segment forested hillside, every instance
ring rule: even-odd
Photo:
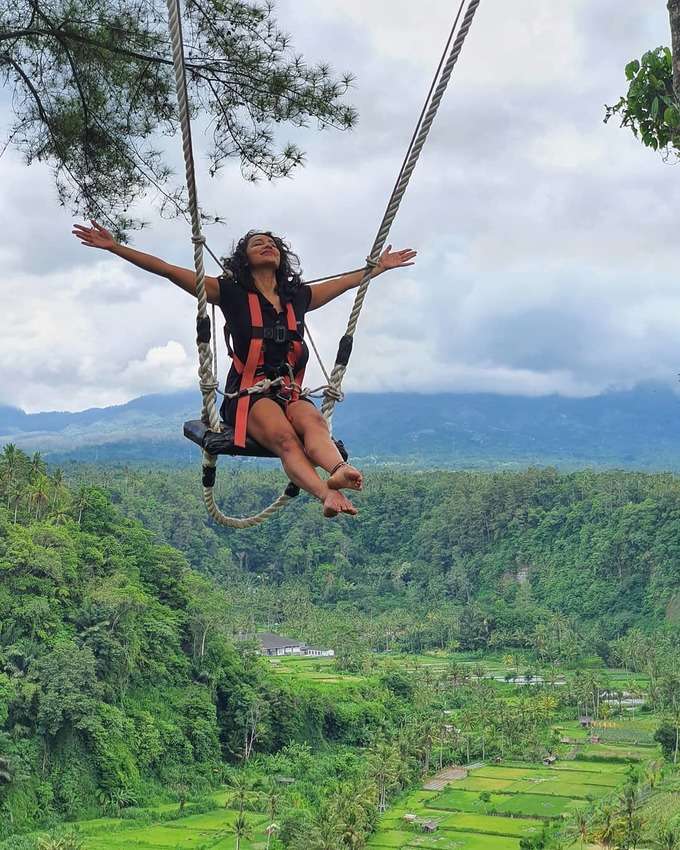
[[[229,766],[248,757],[248,740],[261,754],[304,743],[358,744],[391,715],[399,717],[400,706],[390,704],[385,688],[347,690],[343,700],[273,677],[267,663],[254,654],[249,644],[236,649],[232,638],[231,599],[190,568],[180,552],[154,541],[137,521],[123,517],[100,488],[88,486],[70,491],[59,474],[48,475],[39,456],[30,459],[9,447],[3,454],[0,490],[0,839],[32,827],[123,810],[161,798],[187,799],[213,788],[229,776]],[[325,783],[364,769],[356,761],[335,767],[330,760],[313,793],[321,793]],[[347,723],[349,709],[363,718],[361,723]]]
[[[0,459],[0,838],[87,817],[149,818],[148,806],[170,798],[180,807],[156,811],[173,818],[215,807],[214,788],[227,782],[226,801],[237,799],[241,764],[248,764],[249,783],[279,773],[295,782],[277,846],[311,849],[326,829],[338,836],[352,824],[361,847],[376,823],[378,804],[429,772],[436,740],[440,764],[493,754],[538,760],[556,738],[550,724],[590,704],[596,713],[605,679],[577,673],[549,701],[542,690],[503,701],[481,665],[462,669],[453,658],[437,673],[395,666],[374,651],[466,650],[473,653],[502,648],[511,667],[529,663],[547,679],[560,667],[609,662],[645,672],[651,705],[670,718],[659,732],[672,759],[678,747],[675,717],[680,523],[680,485],[672,475],[560,473],[550,469],[505,474],[373,472],[356,521],[324,522],[317,504],[301,499],[268,525],[245,533],[214,528],[204,514],[195,473],[91,469],[47,470],[42,459],[6,446]],[[272,626],[336,648],[335,678],[284,676],[234,634]],[[222,500],[248,513],[280,488],[280,476],[242,472],[223,476]],[[454,711],[457,727],[445,720]]]
[[[366,490],[357,500],[361,513],[356,521],[322,522],[318,505],[303,497],[260,528],[244,532],[219,529],[206,517],[196,472],[99,471],[99,475],[123,510],[141,521],[161,539],[182,550],[193,566],[230,586],[245,573],[252,591],[252,617],[259,622],[293,621],[320,618],[339,640],[359,629],[378,648],[393,645],[412,650],[456,643],[465,649],[546,643],[545,630],[558,634],[561,654],[571,641],[587,640],[593,651],[635,626],[648,631],[677,624],[680,608],[680,480],[671,475],[615,472],[561,474],[551,468],[515,473],[413,472],[375,471],[369,475]],[[233,512],[251,513],[279,491],[283,480],[277,475],[234,471],[222,465],[220,501]]]

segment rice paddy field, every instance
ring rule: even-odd
[[[483,766],[470,771],[466,778],[451,782],[442,792],[412,792],[387,811],[367,846],[376,850],[414,850],[421,847],[442,850],[519,850],[521,838],[539,835],[545,822],[561,818],[573,810],[615,794],[625,781],[627,764],[640,758],[650,759],[656,755],[656,748],[640,748],[640,754],[633,754],[625,744],[618,752],[622,761],[591,760],[582,752],[579,759],[560,761],[549,767],[516,763]],[[422,831],[425,821],[436,827],[432,833]],[[407,823],[415,815],[416,823]]]
[[[396,665],[407,670],[428,670],[433,673],[443,673],[454,663],[474,674],[482,670],[486,678],[494,678],[501,687],[511,684],[509,677],[516,675],[522,676],[533,665],[528,661],[515,667],[510,666],[506,656],[500,653],[488,653],[482,659],[470,654],[459,653],[433,652],[425,654],[380,653],[372,657],[373,666],[377,672],[384,668]],[[290,656],[270,659],[273,669],[282,675],[298,675],[307,680],[321,682],[360,681],[366,676],[343,673],[338,669],[334,658],[305,658]],[[594,663],[592,667],[581,665],[579,670],[592,669],[613,689],[627,690],[632,687],[642,692],[649,683],[645,676],[614,668],[605,668]],[[557,683],[572,671],[557,669],[555,673]],[[532,682],[536,684],[541,680],[535,677]]]
[[[206,813],[185,816],[175,820],[146,824],[112,818],[104,818],[78,823],[77,829],[84,842],[84,850],[126,850],[131,847],[137,850],[214,850],[234,850],[237,840],[231,831],[238,812],[224,808],[224,795],[216,794],[215,799],[215,809]],[[266,831],[269,819],[264,815],[248,811],[246,815],[250,826],[250,836],[241,840],[241,850],[264,850],[267,842]],[[149,813],[152,820],[154,811],[160,814],[162,810],[177,809],[176,804],[155,809]]]
[[[561,759],[551,766],[512,762],[474,767],[465,778],[451,782],[441,791],[412,790],[386,812],[367,847],[382,850],[519,850],[521,839],[539,835],[546,821],[560,820],[574,810],[616,794],[625,781],[625,774],[630,762],[645,762],[658,757],[659,751],[652,741],[658,718],[636,712],[598,724],[596,729],[583,729],[578,721],[562,722],[558,728],[563,741]],[[75,824],[88,850],[236,850],[236,838],[232,829],[238,813],[225,807],[226,791],[214,796],[215,808],[208,812],[177,817],[177,804],[168,804],[145,811],[143,819],[102,818]],[[274,669],[280,676],[304,679],[307,683],[343,689],[365,679],[364,675],[350,675],[338,670],[334,658],[287,658],[270,659]],[[396,663],[407,669],[445,670],[454,661],[461,666],[469,666],[474,675],[480,675],[480,660],[471,656],[442,654],[375,657],[373,674]],[[268,818],[264,815],[248,811],[249,832],[240,842],[240,850],[266,850]],[[508,687],[507,674],[511,672],[501,655],[483,659],[484,676],[494,676],[498,688]],[[680,814],[680,786],[654,796],[646,806],[661,806],[664,812],[677,806]],[[630,681],[625,671],[599,670],[612,683]],[[410,824],[405,815],[433,823],[434,832],[424,832],[420,823]],[[591,734],[599,735],[601,743],[590,743]]]

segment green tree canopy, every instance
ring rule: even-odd
[[[640,60],[635,59],[626,65],[625,72],[629,85],[627,93],[614,105],[606,107],[605,123],[617,115],[621,120],[621,126],[627,127],[647,146],[666,155],[674,154],[680,157],[680,0],[668,0],[672,42],[672,48],[660,47],[645,53]]]
[[[160,134],[174,136],[178,126],[165,0],[0,0],[0,83],[10,90],[15,118],[7,140],[25,155],[26,162],[45,161],[52,166],[60,202],[76,212],[102,218],[118,233],[139,224],[128,216],[129,206],[146,191],[156,189],[168,214],[184,211],[183,191],[171,180],[171,171],[157,142]],[[238,157],[246,179],[286,177],[305,157],[296,144],[277,144],[272,127],[283,122],[302,127],[312,119],[320,126],[352,127],[356,113],[342,101],[352,77],[335,78],[326,64],[309,65],[292,51],[290,39],[273,18],[273,3],[242,0],[184,0],[183,5],[190,102],[194,115],[210,119],[211,144],[208,158],[212,175],[231,157]]]

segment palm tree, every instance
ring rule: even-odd
[[[595,835],[596,839],[605,847],[609,848],[613,846],[616,836],[616,811],[610,803],[604,803],[599,812],[599,823]]]
[[[31,456],[29,466],[29,481],[33,482],[37,478],[45,475],[47,471],[47,467],[40,452],[38,451]]]
[[[244,814],[240,812],[230,829],[231,833],[235,836],[236,842],[235,850],[240,850],[241,841],[245,838],[250,837],[251,831],[251,826]]]
[[[8,489],[7,497],[8,507],[14,506],[13,524],[16,525],[17,523],[19,506],[21,502],[21,499],[23,494],[18,482],[13,482]]]
[[[83,846],[83,840],[74,831],[64,836],[58,838],[49,836],[40,838],[38,842],[38,850],[82,850]]]
[[[49,482],[47,478],[44,474],[38,474],[32,480],[32,484],[30,492],[30,497],[31,501],[35,506],[35,515],[36,521],[39,517],[41,509],[48,504],[48,492]]]
[[[371,754],[371,760],[372,776],[378,787],[378,810],[383,813],[387,807],[387,795],[397,782],[398,772],[398,755],[396,749],[386,742],[381,742]]]
[[[242,815],[245,807],[252,797],[253,790],[251,781],[242,772],[237,772],[233,774],[228,783],[230,790],[225,806],[228,807],[235,802],[238,806],[239,815]]]
[[[341,827],[336,818],[327,812],[319,816],[316,820],[315,826],[309,836],[305,850],[346,850],[345,846],[342,840]]]
[[[273,821],[279,810],[283,795],[280,787],[274,780],[270,780],[265,786],[263,791],[260,793],[261,799],[265,802],[267,815],[270,821]]]
[[[26,459],[25,454],[12,443],[8,443],[4,448],[0,457],[0,475],[7,491],[7,506],[9,510],[11,494],[16,483],[19,472],[23,463]]]
[[[81,486],[74,501],[73,507],[76,512],[77,510],[77,522],[80,527],[83,513],[89,506],[89,495],[87,490],[85,487]]]
[[[582,850],[589,836],[591,823],[591,818],[590,813],[582,809],[578,809],[573,812],[576,833],[580,841]]]

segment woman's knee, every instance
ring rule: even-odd
[[[307,445],[310,442],[317,442],[320,440],[324,441],[330,439],[330,433],[328,425],[326,421],[322,415],[315,411],[314,415],[308,416],[302,424],[302,438]]]
[[[274,452],[281,457],[289,455],[303,450],[302,444],[299,438],[292,429],[282,429],[274,431],[269,437],[270,443]]]

